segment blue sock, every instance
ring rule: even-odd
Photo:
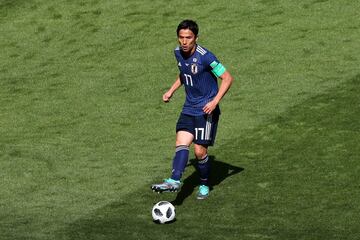
[[[180,180],[183,173],[185,169],[186,165],[188,161],[189,153],[189,147],[185,145],[178,145],[180,146],[176,146],[176,151],[175,156],[173,159],[172,169],[172,173],[171,178],[174,180]]]
[[[197,169],[200,177],[200,185],[204,185],[208,186],[209,185],[210,167],[210,161],[207,155],[206,157],[202,159],[198,159],[197,165]]]

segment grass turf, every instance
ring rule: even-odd
[[[297,3],[290,1],[184,1],[177,3],[158,1],[61,1],[14,1],[0,0],[0,48],[0,164],[1,168],[0,199],[0,239],[120,239],[203,239],[357,239],[359,226],[359,185],[357,157],[359,153],[359,98],[357,92],[360,83],[358,67],[359,28],[356,23],[359,4],[355,1],[304,1]],[[223,112],[216,144],[210,152],[214,161],[213,190],[208,201],[195,201],[196,179],[192,165],[186,169],[184,189],[179,194],[155,195],[149,190],[150,184],[167,176],[173,152],[174,126],[185,95],[180,90],[170,104],[163,104],[160,97],[176,78],[177,70],[172,51],[176,44],[175,30],[179,21],[187,17],[196,19],[200,26],[200,43],[212,50],[235,77],[235,83],[222,103]],[[169,225],[156,225],[151,222],[150,211],[154,203],[161,200],[176,201],[177,221]]]

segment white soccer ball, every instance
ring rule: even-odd
[[[164,201],[160,201],[153,206],[152,211],[152,216],[154,221],[162,224],[165,223],[169,222],[175,219],[175,208],[170,202]]]

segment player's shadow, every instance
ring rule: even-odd
[[[244,168],[238,167],[216,160],[214,156],[209,156],[209,160],[211,161],[211,165],[210,186],[210,192],[213,188],[213,187],[221,183],[225,179],[230,176],[237,174],[244,170]],[[183,181],[183,184],[175,199],[170,202],[174,205],[181,205],[186,198],[192,194],[199,184],[199,174],[195,171]],[[191,159],[187,166],[193,166],[196,170],[196,159]]]

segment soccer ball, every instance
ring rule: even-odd
[[[162,224],[165,223],[172,221],[175,219],[175,208],[170,202],[164,201],[160,201],[153,206],[152,211],[152,215],[154,222],[157,222]]]

